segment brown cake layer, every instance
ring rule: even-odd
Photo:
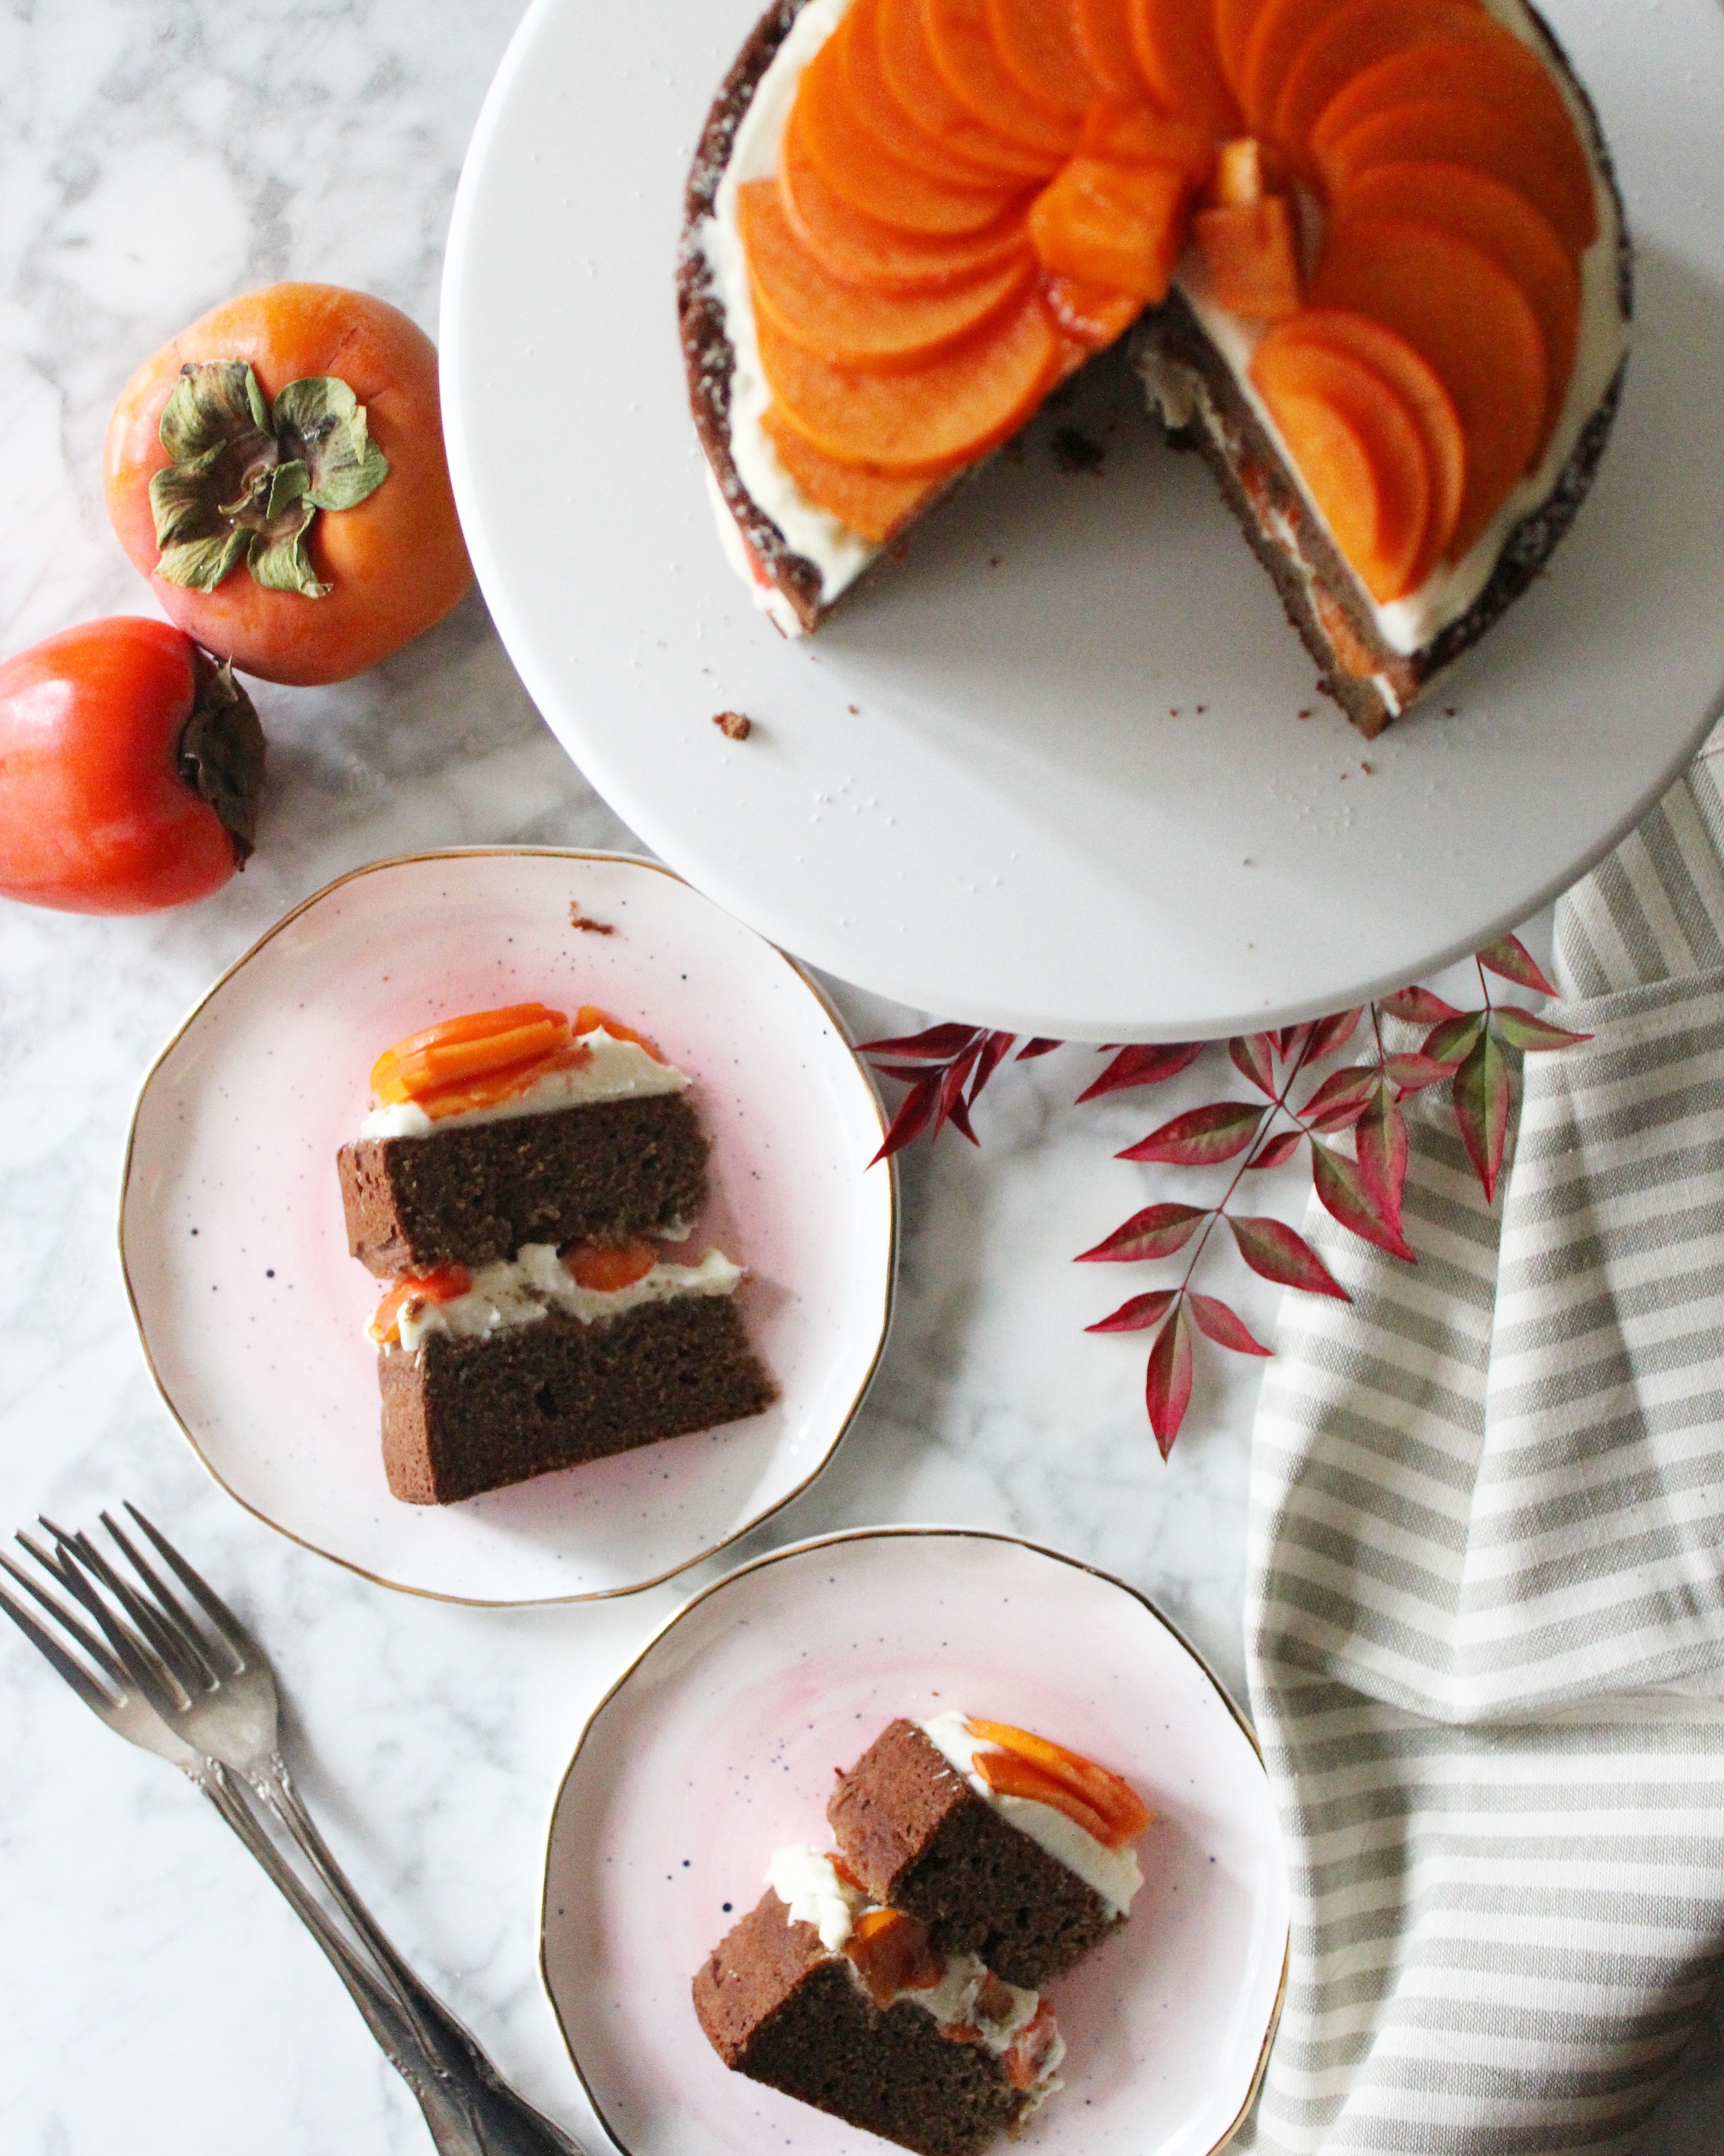
[[[788,1906],[770,1888],[755,1908],[733,1928],[693,1979],[693,2001],[703,2030],[726,2066],[924,2156],[971,2156],[1017,2119],[1030,2097],[1011,2086],[1001,2062],[982,2045],[949,2039],[926,2010],[901,1999],[883,2011],[874,2005],[842,1957],[828,1954],[813,1925],[790,1921]]]
[[[382,1278],[417,1275],[453,1262],[474,1266],[509,1260],[526,1243],[569,1245],[654,1235],[695,1219],[704,1201],[708,1144],[686,1093],[601,1101],[553,1111],[471,1124],[454,1123],[425,1136],[362,1139],[341,1147],[338,1167],[351,1253]]]
[[[937,1948],[947,1953],[974,1953],[1008,1983],[1034,1989],[1076,1962],[1118,1921],[1103,1897],[977,1794],[919,1727],[902,1717],[891,1722],[849,1774],[841,1774],[826,1810],[842,1854],[871,1897],[914,1915],[930,1926]]]
[[[448,1503],[556,1470],[760,1413],[778,1396],[777,1386],[749,1345],[734,1296],[690,1295],[638,1306],[614,1318],[589,1325],[554,1311],[540,1321],[469,1339],[434,1332],[412,1353],[392,1344],[379,1353],[383,1455],[390,1491],[409,1503]]]

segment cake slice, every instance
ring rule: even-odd
[[[871,1897],[921,1919],[942,1952],[977,1954],[1006,1981],[1036,1988],[1071,1966],[1126,1917],[1143,1878],[1131,1844],[1148,1825],[1151,1815],[1121,1778],[1032,1733],[949,1712],[923,1723],[895,1719],[848,1773],[840,1773],[827,1813],[844,1861]]]
[[[1088,358],[1145,317],[1131,349],[1152,401],[1177,439],[1202,449],[1332,694],[1362,731],[1374,735],[1480,638],[1541,569],[1589,487],[1618,403],[1631,305],[1629,239],[1594,112],[1543,21],[1521,0],[1099,0],[1093,8],[986,8],[952,0],[777,0],[744,47],[710,115],[690,177],[677,285],[690,397],[722,543],[758,603],[786,634],[815,629],[840,597]]]
[[[534,1004],[445,1020],[386,1051],[372,1070],[373,1109],[338,1162],[350,1247],[372,1270],[393,1278],[367,1328],[377,1345],[384,1465],[391,1493],[407,1502],[445,1504],[635,1447],[756,1415],[777,1398],[775,1383],[750,1346],[736,1298],[745,1270],[716,1248],[695,1260],[683,1248],[706,1197],[706,1141],[685,1094],[690,1081],[647,1039],[606,1014],[584,1006],[572,1025],[565,1014]]]
[[[1065,2047],[1050,2007],[1032,1990],[1005,1983],[972,1956],[942,1954],[916,1919],[871,1901],[830,1857],[797,1845],[773,1856],[765,1895],[723,1939],[693,1980],[693,2004],[703,2030],[726,2066],[925,2156],[972,2156],[1003,2131],[1021,2125],[1055,2089]]]

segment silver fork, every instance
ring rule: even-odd
[[[138,1583],[127,1579],[84,1532],[70,1534],[44,1519],[56,1546],[51,1556],[20,1535],[18,1539],[79,1601],[101,1629],[110,1651],[169,1742],[189,1752],[221,1788],[225,1768],[244,1778],[296,1841],[381,1971],[388,2010],[406,2041],[403,2056],[425,2066],[435,2105],[389,2042],[379,2039],[418,2097],[439,2147],[448,2156],[584,2156],[579,2146],[507,2086],[471,2034],[418,1979],[372,1918],[305,1808],[280,1753],[278,1693],[267,1658],[239,1620],[144,1515],[127,1504],[131,1518],[203,1614],[203,1624],[107,1512],[100,1517]]]

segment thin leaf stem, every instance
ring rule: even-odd
[[[1178,1299],[1183,1301],[1213,1229],[1226,1214],[1227,1208],[1240,1182],[1274,1132],[1276,1115],[1285,1112],[1310,1137],[1296,1111],[1288,1106],[1288,1097],[1296,1085],[1307,1056],[1311,1041],[1308,1036],[1284,1078],[1280,1091],[1274,1096],[1257,1135],[1241,1161],[1221,1199],[1200,1232],[1178,1291]]]

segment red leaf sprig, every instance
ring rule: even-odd
[[[1505,935],[1476,955],[1482,1007],[1463,1012],[1424,988],[1406,988],[1372,1004],[1297,1025],[1229,1040],[1229,1060],[1257,1097],[1221,1099],[1172,1117],[1117,1158],[1199,1171],[1238,1163],[1219,1202],[1205,1207],[1165,1200],[1137,1211],[1077,1260],[1088,1263],[1155,1263],[1188,1252],[1178,1285],[1132,1296],[1088,1332],[1153,1333],[1145,1374],[1147,1418],[1165,1459],[1188,1409],[1195,1383],[1194,1333],[1234,1353],[1270,1355],[1229,1304],[1194,1287],[1193,1278],[1218,1224],[1224,1219],[1242,1260],[1262,1278],[1311,1294],[1350,1299],[1309,1243],[1283,1221],[1232,1209],[1244,1176],[1283,1165],[1309,1143],[1314,1190],[1327,1212],[1350,1232],[1408,1264],[1417,1260],[1402,1230],[1402,1208],[1410,1147],[1402,1104],[1410,1095],[1446,1082],[1458,1130],[1487,1199],[1494,1203],[1511,1122],[1513,1055],[1560,1049],[1587,1040],[1520,1006],[1493,1002],[1488,974],[1547,997],[1557,993],[1518,938]],[[1010,1033],[940,1024],[920,1034],[863,1044],[876,1070],[908,1087],[875,1160],[889,1158],[926,1131],[932,1139],[949,1121],[975,1144],[970,1110],[1020,1037]],[[1198,1062],[1206,1043],[1112,1045],[1107,1066],[1078,1096],[1079,1103],[1169,1081]],[[1417,1049],[1390,1052],[1382,1036],[1385,1016],[1424,1029]],[[1368,1018],[1367,1060],[1319,1071],[1346,1050]],[[1047,1055],[1060,1041],[1033,1036],[1017,1051],[1018,1062]]]

